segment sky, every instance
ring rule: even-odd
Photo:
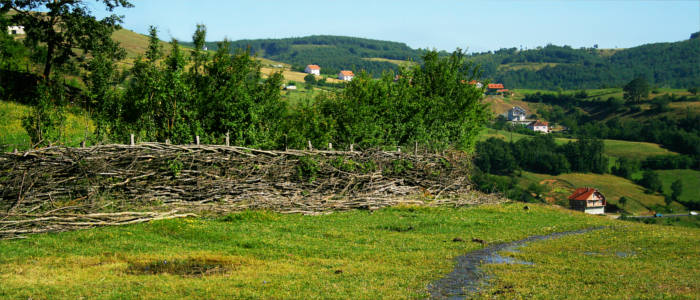
[[[267,0],[247,1],[225,0],[132,0],[133,8],[116,10],[117,14],[125,16],[123,26],[128,29],[145,34],[151,24],[158,28],[161,39],[166,40],[173,38],[189,42],[197,24],[207,25],[207,41],[297,37],[312,35],[340,35],[403,42],[413,48],[434,49],[451,51],[459,47],[471,53],[513,47],[528,49],[549,44],[568,45],[576,48],[597,45],[601,48],[626,48],[654,42],[670,42],[688,39],[691,33],[700,31],[700,0],[659,0],[655,1],[623,0],[590,1],[584,0],[505,0],[499,1],[407,0],[399,1],[359,0],[285,1]],[[106,15],[100,6],[89,1],[93,13],[99,17]]]

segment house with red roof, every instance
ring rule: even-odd
[[[527,125],[527,128],[536,132],[549,133],[549,126],[548,122],[544,121],[536,120]]]
[[[354,73],[351,71],[345,70],[343,70],[339,72],[338,79],[346,81],[351,81],[354,77]]]
[[[305,69],[305,73],[317,75],[320,75],[320,66],[313,64],[309,65],[307,65]]]
[[[572,195],[571,194],[568,198],[571,209],[581,211],[590,214],[604,214],[604,209],[606,205],[606,200],[604,195],[597,189],[589,187],[585,187],[583,188],[577,188]]]

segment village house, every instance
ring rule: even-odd
[[[473,85],[480,89],[481,87],[482,89],[483,85],[482,83],[475,80],[472,80],[468,82],[470,83],[468,84]]]
[[[13,35],[24,35],[25,33],[24,26],[19,26],[13,25],[15,26],[8,26],[7,29],[8,34]]]
[[[509,110],[508,111],[507,119],[510,121],[517,121],[515,122],[521,121],[525,121],[526,117],[526,110],[518,106],[516,106]]]
[[[549,133],[549,126],[548,122],[537,120],[538,121],[534,121],[527,125],[527,128],[531,130],[536,132]]]
[[[346,81],[351,81],[354,77],[354,73],[351,71],[343,70],[342,72],[341,70],[338,76],[338,79]]]
[[[316,65],[307,65],[304,72],[310,74],[316,75],[320,75],[320,66]]]
[[[603,194],[596,189],[587,187],[576,189],[572,195],[568,197],[571,209],[581,211],[590,214],[605,214],[604,209],[606,205],[606,200]]]
[[[498,92],[498,90],[500,90],[505,89],[504,85],[499,83],[497,84],[488,84],[487,87],[487,94],[494,94]]]

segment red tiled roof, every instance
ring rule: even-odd
[[[549,122],[537,120],[530,124],[534,127],[535,126],[549,126],[548,123]]]
[[[475,85],[479,83],[475,80],[471,80],[470,82],[469,80],[469,84],[474,85]]]
[[[584,201],[588,199],[593,193],[597,192],[597,189],[586,187],[582,188],[577,188],[574,192],[574,193],[567,198],[570,200],[579,200]]]
[[[347,76],[354,76],[354,73],[352,71],[348,71],[345,70],[341,71],[340,70],[340,75]]]
[[[320,66],[316,65],[307,65],[307,69],[308,68],[312,70],[320,70]]]
[[[502,84],[488,84],[488,89],[504,89],[504,85]]]

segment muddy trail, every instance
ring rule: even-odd
[[[443,278],[428,285],[428,290],[432,299],[464,299],[477,293],[480,287],[484,286],[489,278],[489,276],[481,270],[481,266],[485,264],[507,263],[510,264],[532,264],[532,263],[515,259],[511,257],[503,256],[499,255],[498,252],[505,251],[515,252],[519,248],[535,241],[554,239],[570,235],[581,234],[605,228],[603,227],[596,227],[572,231],[559,232],[546,235],[538,235],[532,236],[516,241],[505,243],[490,245],[482,249],[476,250],[456,258],[456,263],[453,271]]]

